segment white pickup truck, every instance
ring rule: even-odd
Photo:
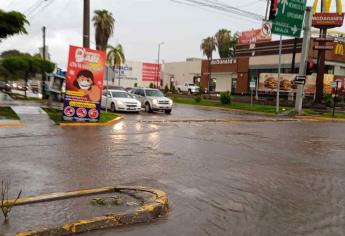
[[[189,94],[198,93],[199,91],[199,87],[192,83],[184,83],[184,85],[181,85],[177,86],[177,89],[179,93],[180,93],[184,92]]]

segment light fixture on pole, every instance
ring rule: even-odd
[[[160,72],[160,46],[164,44],[164,42],[160,42],[158,45],[158,53],[157,64],[158,62],[156,73],[157,71],[156,76],[156,86],[158,89],[158,83]]]

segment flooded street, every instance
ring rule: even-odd
[[[180,105],[175,107],[172,115],[158,114],[122,114],[125,120],[113,126],[105,127],[63,127],[55,126],[48,120],[39,118],[38,123],[34,115],[29,115],[27,126],[0,128],[0,176],[11,178],[13,192],[23,189],[23,197],[48,193],[106,186],[127,185],[141,185],[160,189],[168,193],[172,212],[167,217],[152,223],[102,231],[91,232],[85,235],[124,235],[128,236],[177,235],[345,235],[345,123],[321,122],[310,122],[294,120],[277,120],[273,117],[250,115]],[[68,211],[73,211],[73,204],[66,211],[66,219],[70,219]],[[41,217],[53,217],[47,213]]]

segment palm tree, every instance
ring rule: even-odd
[[[232,36],[230,31],[226,29],[221,29],[215,34],[216,44],[219,54],[220,58],[226,58],[233,57],[235,54],[235,48],[237,43],[238,37],[238,33],[236,33]]]
[[[107,61],[112,68],[113,72],[115,71],[116,66],[118,66],[119,70],[119,86],[120,84],[120,65],[124,63],[126,59],[125,58],[124,52],[123,48],[121,44],[118,44],[116,47],[110,46],[107,47],[109,50],[107,54]]]
[[[95,30],[96,49],[99,50],[106,50],[108,44],[108,39],[113,35],[114,29],[115,20],[113,17],[112,13],[107,11],[108,10],[95,10],[94,12],[95,14],[92,20],[94,24]]]
[[[214,50],[215,52],[216,48],[216,44],[215,41],[213,37],[206,37],[208,38],[203,39],[202,43],[200,47],[200,48],[203,52],[203,55],[207,55],[206,56],[208,60],[212,60],[212,55]]]
[[[231,33],[229,30],[225,29],[220,29],[215,35],[216,44],[220,58],[226,58],[230,57],[230,49]]]
[[[212,37],[208,37],[204,39],[203,38],[200,48],[203,52],[203,55],[207,55],[206,56],[208,60],[208,89],[207,87],[209,93],[210,87],[211,71],[211,67],[212,55],[213,53],[216,49],[216,43],[214,38]]]

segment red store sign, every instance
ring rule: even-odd
[[[331,28],[343,26],[344,14],[340,15],[337,13],[315,13],[312,19],[312,26],[316,28]]]

